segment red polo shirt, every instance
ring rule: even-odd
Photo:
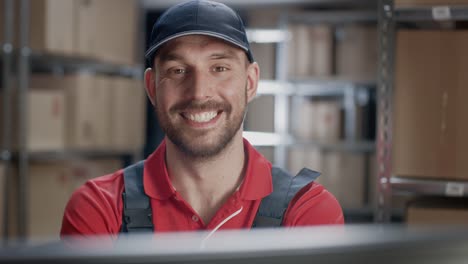
[[[165,154],[166,146],[164,141],[146,161],[144,167],[144,185],[145,193],[150,197],[153,213],[153,224],[156,232],[213,229],[219,225],[219,229],[229,229],[250,228],[252,224],[262,198],[272,193],[271,164],[244,139],[244,145],[248,154],[248,159],[245,177],[240,187],[216,213],[209,223],[204,223],[199,216],[172,186],[165,162]],[[123,169],[114,173],[90,180],[74,192],[66,207],[62,224],[61,235],[84,235],[111,234],[115,236],[120,232],[122,220]],[[294,226],[340,224],[344,222],[341,208],[334,196],[317,183],[311,183],[302,189],[291,202],[285,215],[284,226]]]

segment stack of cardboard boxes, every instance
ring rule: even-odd
[[[20,106],[27,110],[27,151],[111,151],[134,153],[143,148],[146,118],[145,95],[142,81],[128,78],[81,72],[68,73],[64,75],[41,74],[33,73],[30,79],[26,106]],[[138,28],[138,2],[133,0],[36,0],[31,2],[29,45],[34,53],[67,56],[71,58],[87,58],[106,63],[122,65],[139,65],[137,36]],[[64,207],[74,190],[88,179],[117,171],[123,165],[120,159],[93,160],[82,156],[81,160],[68,160],[41,162],[31,161],[29,165],[28,182],[27,230],[30,237],[58,237]],[[7,216],[10,220],[11,235],[16,236],[16,212],[18,199],[15,193],[17,186],[17,174],[13,164],[10,209]],[[17,92],[15,88],[12,92],[12,150],[18,149],[18,117]],[[19,39],[19,2],[15,2],[14,48],[18,47]],[[3,15],[4,2],[0,0],[0,11]],[[5,130],[0,119],[0,134]],[[0,22],[0,28],[3,29],[3,18]],[[0,34],[1,42],[4,34]]]
[[[30,2],[29,45],[34,52],[86,57],[119,64],[132,65],[137,63],[138,50],[137,46],[138,26],[138,10],[137,1],[132,0],[36,0]],[[14,19],[14,34],[13,45],[18,48],[20,33],[20,18],[19,14],[20,2],[15,2]],[[0,0],[0,11],[3,17],[4,0]],[[0,34],[0,42],[3,42],[3,34]],[[0,23],[3,30],[3,18]]]
[[[290,78],[305,80],[312,78],[326,79],[335,78],[359,82],[366,82],[375,80],[376,76],[377,52],[377,38],[375,26],[359,25],[347,25],[334,28],[330,25],[294,25],[292,31],[293,39],[289,57],[290,61],[289,74]],[[311,147],[297,147],[291,149],[289,153],[289,169],[294,173],[305,167],[320,171],[323,175],[317,180],[337,197],[342,207],[349,209],[357,209],[365,207],[368,202],[369,186],[368,182],[369,169],[366,154],[356,152],[338,151],[326,151]],[[291,131],[294,136],[302,141],[313,141],[321,143],[338,143],[344,140],[344,112],[340,101],[305,98],[295,98],[293,107],[295,115],[292,119],[291,126]],[[355,121],[358,139],[364,139],[361,122],[366,122],[362,116],[357,116]]]
[[[468,81],[468,53],[466,48],[468,44],[468,31],[464,30],[420,30],[416,31],[402,30],[397,33],[396,53],[393,139],[394,143],[393,158],[393,171],[396,176],[420,179],[428,179],[446,181],[468,181],[468,123],[465,118],[468,114],[468,106],[465,101],[468,96],[466,85]],[[431,206],[430,202],[409,204],[407,217],[409,222],[415,224],[432,223],[436,222],[432,217],[436,211],[423,209]],[[453,200],[448,199],[433,204],[434,210],[448,210],[443,214],[451,216],[446,218],[436,217],[438,223],[450,223],[453,219],[466,218],[467,209],[463,207],[456,210],[451,210]]]
[[[48,75],[32,75],[31,80],[31,88],[28,95],[27,144],[28,151],[65,151],[69,150],[98,151],[113,151],[133,153],[141,149],[144,143],[145,108],[144,110],[145,94],[141,81],[115,77],[95,76],[85,74],[60,77],[55,77]],[[69,185],[65,188],[59,184],[68,184],[61,175],[62,171],[67,171],[64,175],[71,175],[69,181],[76,182],[74,174],[68,171],[75,171],[76,161],[65,162],[58,161],[49,164],[30,163],[29,178],[30,193],[29,224],[30,235],[58,235],[57,231],[59,227],[64,206],[77,184]],[[119,159],[107,161],[86,159],[81,162],[79,167],[88,171],[85,178],[95,177],[118,170],[123,165]],[[13,148],[17,148],[17,111],[13,111]],[[47,217],[39,213],[38,209],[32,205],[39,202],[50,206]],[[43,221],[38,221],[36,215],[44,217]],[[90,170],[94,167],[107,169]],[[42,206],[40,210],[48,207]],[[41,200],[41,195],[46,195]],[[61,206],[54,206],[60,203]]]

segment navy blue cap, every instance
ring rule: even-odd
[[[237,46],[245,51],[250,62],[254,61],[250,48],[243,22],[239,15],[229,7],[221,3],[204,0],[196,0],[182,3],[174,6],[165,11],[156,22],[153,27],[150,39],[150,46],[146,52],[145,57],[152,66],[156,51],[165,43],[175,38],[188,35],[206,35],[218,38]]]

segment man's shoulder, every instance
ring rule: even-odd
[[[75,190],[68,202],[65,210],[62,224],[61,235],[88,234],[118,233],[121,222],[121,210],[118,208],[122,208],[121,195],[123,188],[122,169],[113,173],[97,177],[89,180],[84,184]]]
[[[100,199],[120,199],[123,188],[123,171],[122,169],[115,172],[108,174],[89,179],[85,183],[75,190],[70,200],[70,201],[75,200],[89,199],[91,197]]]
[[[343,224],[343,214],[341,206],[333,194],[328,191],[324,186],[314,180],[308,184],[297,193],[289,205],[285,218],[286,221],[286,225],[309,225],[332,224]]]

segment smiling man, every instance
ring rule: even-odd
[[[112,174],[90,180],[73,194],[65,210],[61,232],[62,236],[108,234],[114,237],[123,232],[145,231],[152,232],[231,229],[250,228],[254,226],[294,226],[343,224],[342,210],[335,198],[319,184],[313,181],[319,174],[309,170],[304,170],[294,178],[281,169],[275,168],[242,137],[243,121],[248,103],[255,97],[259,78],[259,66],[253,59],[242,21],[236,12],[223,4],[209,1],[190,1],[175,6],[167,10],[154,25],[146,57],[152,66],[145,71],[145,87],[149,98],[155,109],[160,125],[166,133],[165,139],[148,159]]]

